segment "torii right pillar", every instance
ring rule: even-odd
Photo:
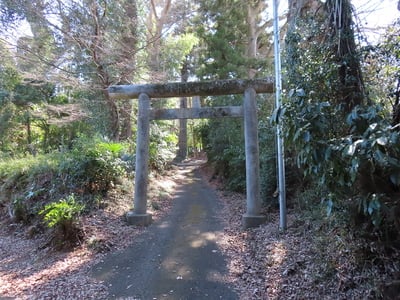
[[[260,192],[260,177],[259,154],[258,127],[256,92],[254,88],[247,88],[244,93],[244,102],[243,106],[244,116],[245,152],[246,158],[246,212],[243,216],[242,220],[244,229],[258,226],[266,221],[266,216],[261,215],[261,205],[262,207]]]

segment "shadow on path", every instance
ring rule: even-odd
[[[215,194],[202,180],[194,166],[179,164],[180,172],[186,172],[186,179],[175,193],[173,207],[169,215],[149,226],[137,239],[134,243],[121,252],[111,254],[105,258],[103,262],[95,266],[92,271],[93,277],[104,282],[109,287],[110,299],[139,299],[144,300],[151,299],[239,299],[225,278],[227,274],[226,262],[223,255],[218,249],[217,243],[219,236],[223,234],[223,228],[216,216],[221,208]]]

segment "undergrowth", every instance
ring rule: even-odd
[[[59,249],[72,247],[78,243],[82,237],[83,233],[79,221],[79,216],[83,211],[85,206],[77,201],[74,194],[72,194],[67,197],[59,200],[59,201],[46,204],[43,209],[38,214],[43,217],[43,220],[49,229],[53,229],[51,242],[53,246]]]
[[[348,221],[354,219],[354,213],[347,207],[340,207],[334,203],[332,208],[326,203],[326,190],[315,185],[308,186],[295,197],[294,204],[297,216],[293,227],[300,231],[303,236],[311,242],[314,263],[313,280],[316,285],[323,283],[326,289],[338,289],[350,293],[354,289],[363,288],[365,299],[396,299],[400,286],[400,264],[400,249],[391,241],[385,241],[380,230],[369,227],[369,231]]]
[[[13,222],[21,222],[32,225],[39,224],[44,216],[45,223],[54,230],[55,237],[61,236],[65,239],[75,240],[79,233],[73,208],[79,208],[79,212],[88,212],[93,208],[100,208],[102,200],[112,188],[126,177],[132,179],[134,166],[134,158],[128,145],[120,143],[114,143],[98,139],[77,141],[72,150],[11,159],[0,161],[0,206]],[[68,221],[67,216],[72,216]]]

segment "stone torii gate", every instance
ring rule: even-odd
[[[127,220],[129,224],[138,225],[149,225],[153,217],[147,211],[148,163],[149,157],[149,124],[151,120],[164,119],[186,119],[232,117],[244,117],[246,168],[246,211],[242,219],[244,228],[255,227],[265,222],[266,217],[260,214],[261,208],[259,164],[258,123],[256,97],[256,93],[274,93],[274,78],[267,79],[243,80],[223,80],[208,82],[181,82],[162,84],[122,85],[110,86],[108,90],[109,96],[115,99],[131,99],[138,98],[139,103],[137,125],[137,144],[136,155],[134,205],[133,210],[127,213]],[[159,98],[226,95],[232,94],[244,94],[243,106],[210,107],[171,109],[152,109],[150,104],[151,98]]]

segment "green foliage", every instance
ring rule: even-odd
[[[245,179],[245,159],[244,140],[242,120],[226,119],[220,119],[211,121],[203,127],[202,132],[205,149],[209,162],[213,163],[215,169],[216,175],[224,178],[229,189],[237,191],[244,191],[246,182]]]
[[[199,67],[197,71],[199,77],[206,79],[215,79],[240,78],[247,75],[248,66],[249,64],[244,54],[247,42],[246,38],[248,31],[247,25],[245,21],[247,11],[246,2],[236,1],[200,1],[200,4],[198,20],[195,21],[197,34],[199,37],[204,49],[200,54],[200,59]]]
[[[379,227],[381,225],[382,221],[383,214],[381,209],[383,204],[382,199],[383,195],[373,193],[375,194],[371,194],[366,197],[361,197],[359,200],[359,209],[358,207],[359,212],[362,212],[365,216],[369,216],[370,217],[372,222],[375,227]]]
[[[400,28],[400,20],[397,20],[393,25],[389,27],[384,35],[383,35],[381,43],[374,45],[369,45],[362,48],[362,52],[364,56],[363,67],[363,72],[365,80],[368,85],[368,91],[371,98],[377,99],[388,108],[390,103],[393,107],[394,113],[394,118],[396,118],[396,106],[398,105],[400,98]]]
[[[20,208],[26,208],[26,216],[37,215],[39,203],[48,202],[56,198],[60,198],[73,193],[78,196],[86,199],[88,207],[96,199],[97,195],[106,193],[112,186],[120,181],[121,177],[132,174],[133,157],[128,145],[108,142],[102,140],[88,141],[81,138],[76,144],[72,150],[50,153],[45,155],[27,156],[23,158],[7,159],[0,161],[0,202],[6,204],[11,201],[10,205],[15,215]]]
[[[42,215],[45,222],[49,228],[52,228],[58,226],[64,227],[69,226],[75,222],[76,222],[79,215],[84,209],[84,205],[77,202],[74,194],[68,195],[68,197],[57,202],[53,202],[46,205],[39,213],[39,215]]]
[[[14,90],[15,86],[21,82],[21,76],[18,71],[10,51],[6,46],[4,41],[2,39],[0,42],[0,104],[7,100],[9,101],[12,98],[10,93]]]
[[[64,94],[60,94],[62,93],[54,95],[51,99],[51,103],[54,104],[67,104],[69,100],[69,99],[68,95]]]
[[[72,149],[74,144],[80,137],[85,136],[89,136],[95,132],[86,121],[79,121],[67,122],[67,123],[58,125],[54,124],[50,124],[44,120],[33,120],[31,130],[32,138],[31,136],[32,141],[31,145],[34,145],[36,150],[41,153],[48,153],[54,151],[64,150],[68,149]]]
[[[363,107],[356,106],[346,118],[346,131],[337,127],[337,121],[343,113],[339,107],[334,107],[327,102],[317,102],[300,90],[290,92],[291,99],[285,105],[281,112],[284,116],[284,125],[287,143],[290,148],[295,150],[297,165],[303,172],[304,177],[316,182],[320,188],[326,190],[325,202],[327,206],[327,212],[331,214],[333,207],[359,207],[359,212],[364,215],[377,227],[381,224],[383,219],[393,225],[393,217],[382,210],[383,204],[380,199],[387,199],[378,195],[391,195],[400,187],[400,161],[399,132],[396,127],[391,126],[390,122],[379,105]],[[393,210],[399,205],[398,200],[385,202],[385,206]],[[350,203],[346,202],[350,198]]]
[[[200,40],[199,59],[199,65],[197,69],[197,76],[205,80],[214,79],[227,79],[248,77],[249,68],[267,73],[270,62],[263,54],[270,40],[270,33],[261,30],[257,40],[257,50],[259,58],[249,57],[249,25],[246,20],[249,6],[256,7],[256,2],[236,1],[199,1],[199,14],[194,21],[197,34]],[[225,120],[211,120],[200,129],[204,147],[209,160],[214,166],[216,175],[225,178],[228,189],[245,192],[246,185],[245,152],[243,126],[243,120],[223,119]],[[260,124],[263,129],[262,134],[267,134],[259,138],[262,144],[260,155],[262,172],[262,191],[264,199],[268,195],[272,195],[276,180],[270,176],[275,172],[274,160],[271,154],[275,145],[270,143],[273,138],[269,131],[268,117],[262,113]],[[243,105],[243,96],[225,96],[223,97],[209,97],[210,106]],[[262,23],[260,16],[253,16],[258,20]]]
[[[0,107],[0,151],[5,152],[12,152],[12,139],[15,133],[17,125],[15,121],[16,107],[11,103],[6,103]]]
[[[274,193],[277,187],[277,178],[276,145],[276,129],[271,123],[268,117],[264,117],[263,114],[260,114],[259,119],[259,137],[260,171],[260,180],[261,196],[264,201],[264,203],[270,205],[277,202],[275,197],[274,199]],[[266,107],[262,107],[264,114],[270,111]]]
[[[56,104],[67,101],[66,97],[54,95],[55,88],[54,84],[47,81],[28,79],[20,79],[21,75],[15,70],[8,67],[8,70],[14,70],[11,75],[4,71],[0,77],[0,135],[1,139],[0,150],[7,152],[11,155],[18,155],[28,152],[32,153],[43,152],[48,152],[71,143],[78,133],[87,133],[89,130],[88,126],[81,121],[70,121],[62,126],[52,124],[48,121],[49,117],[46,111],[46,104],[56,103]],[[0,63],[0,70],[3,68]]]
[[[128,167],[129,162],[120,159],[128,147],[119,143],[92,141],[81,139],[74,147],[72,151],[64,153],[64,159],[60,161],[59,170],[59,175],[64,187],[70,190],[75,190],[81,193],[104,193],[110,188],[112,184],[118,182],[119,178],[126,175],[126,171]]]
[[[227,188],[234,191],[240,191],[242,192],[246,190],[246,183],[245,160],[245,150],[243,144],[232,144],[227,146],[222,153],[221,157],[218,156],[214,159],[219,160],[219,164],[225,164],[227,165],[222,167],[225,169],[224,177],[225,176],[227,180]]]
[[[47,182],[46,178],[50,180],[57,171],[59,161],[62,160],[63,156],[57,153],[55,154],[41,155],[35,156],[29,156],[22,158],[7,159],[0,161],[0,189],[1,201],[5,201],[15,196],[17,199],[19,195],[27,195],[22,198],[25,198],[32,194],[35,190],[39,189],[39,185],[43,184]]]
[[[51,98],[53,97],[54,93],[54,89],[55,87],[53,83],[45,81],[26,78],[24,78],[20,83],[16,85],[13,91],[14,92],[13,101],[16,105],[21,106],[31,105],[33,103],[51,102]]]
[[[375,81],[369,95],[380,98],[364,99],[369,104],[355,106],[364,92],[360,90],[362,78],[358,70],[358,62],[361,56],[353,49],[355,45],[350,27],[347,37],[333,38],[337,32],[329,26],[331,36],[324,43],[320,43],[322,35],[327,31],[326,20],[315,19],[311,16],[298,21],[287,34],[285,63],[290,89],[283,107],[276,111],[273,119],[282,114],[288,160],[294,160],[303,175],[304,183],[313,182],[310,186],[319,190],[328,215],[341,211],[342,217],[347,216],[352,223],[362,215],[363,224],[371,224],[378,230],[396,227],[395,215],[400,203],[393,196],[399,188],[399,162],[400,154],[398,144],[399,130],[390,118],[384,97],[386,84]],[[377,48],[389,50],[380,52],[373,47],[368,49],[371,56],[365,55],[364,70],[368,69],[375,61],[387,61],[379,65],[386,71],[393,70],[397,49],[381,45]],[[370,74],[379,74],[375,77],[385,78],[379,68],[372,70]],[[396,75],[387,81],[394,88]],[[372,83],[371,76],[367,76],[367,82]],[[344,45],[348,45],[348,50],[340,48]],[[381,91],[377,93],[378,85]],[[332,49],[339,49],[335,53]],[[384,52],[388,60],[384,59]]]
[[[163,68],[166,72],[170,74],[169,78],[176,79],[176,78],[180,79],[181,75],[181,70],[182,64],[186,59],[187,56],[193,51],[193,47],[198,43],[198,39],[195,35],[190,33],[186,33],[178,36],[173,36],[167,37],[166,42],[165,40],[164,50],[161,54],[161,60],[163,63]]]
[[[287,47],[284,58],[284,66],[289,71],[285,73],[287,77],[288,85],[292,91],[300,90],[315,101],[329,101],[334,105],[338,99],[335,98],[338,94],[339,84],[337,74],[337,65],[331,53],[329,44],[324,44],[312,38],[320,35],[320,28],[313,22],[301,22],[295,30],[288,32],[285,40]]]
[[[89,127],[94,129],[96,133],[101,136],[110,136],[111,134],[110,128],[112,127],[110,118],[111,112],[105,101],[101,100],[102,98],[101,93],[88,91],[88,92],[81,91],[76,93],[75,97],[80,98],[82,103],[86,110],[90,113],[90,117],[87,121]]]
[[[285,103],[280,113],[284,115],[284,121],[285,135],[288,148],[292,148],[296,153],[296,159],[297,165],[303,169],[304,176],[308,176],[314,174],[318,174],[323,170],[325,162],[330,162],[332,151],[336,147],[331,147],[332,142],[334,144],[338,134],[336,126],[337,116],[341,116],[341,111],[334,107],[328,102],[321,102],[315,101],[312,97],[308,98],[303,90],[300,89],[295,91],[293,90],[289,92],[290,100]],[[325,181],[325,178],[320,179]]]
[[[52,229],[50,242],[56,249],[69,248],[73,247],[80,241],[83,234],[80,226],[79,217],[85,206],[77,201],[74,194],[71,194],[66,197],[56,202],[52,202],[45,205],[43,209],[39,211],[39,215],[41,215],[48,228]]]
[[[178,142],[177,136],[169,130],[167,128],[167,122],[152,122],[150,129],[149,159],[149,164],[152,169],[161,171],[165,169],[175,156],[176,152],[176,146]]]
[[[0,92],[1,90],[0,99],[0,103],[5,102],[7,99],[8,101],[12,100],[11,92],[14,90],[21,80],[20,75],[15,68],[0,65]]]

